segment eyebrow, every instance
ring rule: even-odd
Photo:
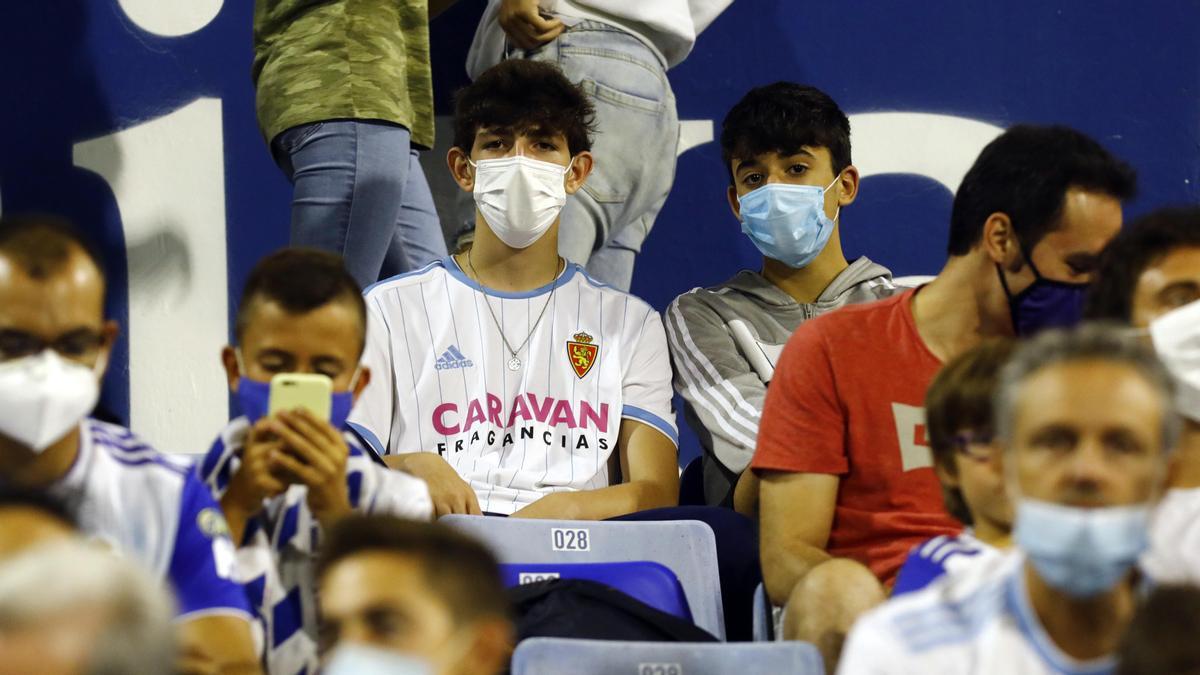
[[[735,167],[735,174],[746,168],[755,168],[762,167],[762,163],[757,160],[757,157],[751,157],[738,162]],[[788,158],[802,155],[811,159],[816,159],[815,154],[803,148],[800,148],[795,151],[786,154],[778,152],[774,153],[784,158]]]
[[[1200,292],[1200,282],[1190,279],[1178,280],[1169,283],[1156,294],[1160,296],[1180,290],[1187,290],[1195,292]]]

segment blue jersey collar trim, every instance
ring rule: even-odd
[[[579,269],[577,264],[566,261],[563,272],[553,281],[541,287],[529,291],[511,292],[501,291],[489,288],[478,283],[467,276],[452,256],[447,256],[442,263],[447,272],[456,280],[474,290],[481,290],[486,295],[506,299],[525,299],[537,297],[564,285],[574,278]]]

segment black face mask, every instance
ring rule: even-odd
[[[1008,302],[1015,335],[1022,337],[1030,336],[1049,328],[1069,328],[1078,324],[1082,319],[1085,298],[1090,284],[1082,283],[1071,283],[1047,279],[1041,275],[1022,247],[1020,253],[1036,277],[1033,284],[1015,296],[1011,293],[1001,266],[995,266]]]

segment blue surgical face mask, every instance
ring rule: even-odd
[[[823,189],[818,186],[770,183],[739,197],[739,208],[743,231],[764,255],[798,269],[808,266],[825,247],[835,227],[835,219],[830,219],[824,212],[824,195],[839,180],[835,179],[831,184]]]
[[[1042,276],[1022,247],[1022,255],[1036,277],[1034,283],[1015,296],[1010,292],[1003,270],[997,265],[997,270],[1003,289],[1008,300],[1013,327],[1016,335],[1021,337],[1030,336],[1049,328],[1069,328],[1078,324],[1082,319],[1084,303],[1090,285],[1050,280]]]
[[[354,644],[346,644],[337,647],[321,670],[322,675],[434,675],[435,669],[431,663],[415,657],[364,645]]]
[[[241,375],[238,382],[238,387],[235,396],[242,414],[248,419],[250,425],[254,424],[260,419],[267,416],[269,409],[270,383],[253,380],[245,376],[246,371],[239,351],[235,352]],[[331,398],[330,424],[336,429],[344,428],[353,406],[353,392],[361,371],[356,369],[348,391],[334,392]]]
[[[1076,598],[1092,597],[1115,587],[1135,564],[1148,545],[1148,528],[1151,509],[1148,504],[1128,506],[1092,508],[1073,507],[1023,498],[1017,501],[1014,539],[1018,547],[1025,552],[1037,573],[1048,585]]]

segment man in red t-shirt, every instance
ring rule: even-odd
[[[1133,170],[1086,136],[1064,127],[1017,126],[988,145],[964,179],[954,201],[946,266],[931,283],[879,302],[845,308],[802,324],[785,347],[766,399],[752,468],[761,479],[761,553],[766,590],[775,605],[786,605],[783,637],[816,643],[833,669],[844,636],[857,614],[882,600],[909,548],[933,536],[958,532],[959,527],[945,511],[925,435],[923,402],[927,386],[942,363],[992,335],[1026,335],[1044,327],[1071,325],[1080,319],[1083,298],[1101,248],[1121,229],[1121,204],[1136,188]]]

